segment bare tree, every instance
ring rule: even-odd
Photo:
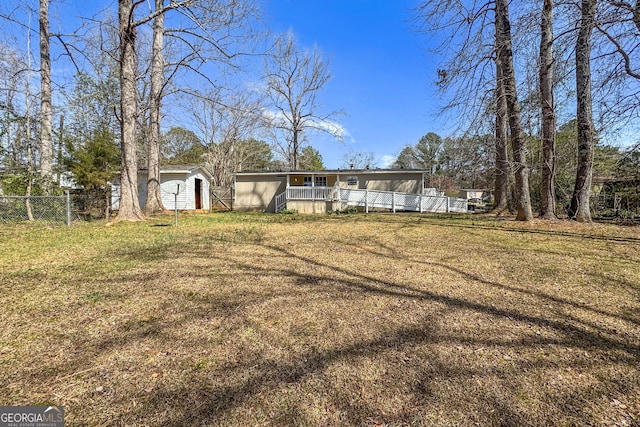
[[[151,83],[149,101],[150,105],[149,118],[149,131],[147,149],[147,195],[145,207],[145,214],[151,214],[164,210],[160,189],[160,149],[161,131],[160,127],[162,94],[164,83],[164,55],[163,51],[164,37],[164,14],[158,14],[153,21],[153,33],[151,67]],[[164,0],[155,0],[155,10],[161,10],[164,4]]]
[[[506,205],[506,185],[509,172],[506,150],[501,145],[506,139],[501,117],[506,117],[509,125],[514,162],[513,170],[516,177],[517,220],[532,220],[532,215],[528,184],[528,169],[526,161],[526,143],[520,117],[520,106],[517,98],[510,21],[506,0],[490,0],[478,2],[461,2],[454,0],[427,0],[418,8],[419,20],[426,22],[429,30],[437,33],[448,32],[447,37],[437,51],[446,55],[443,66],[438,70],[438,88],[449,96],[443,110],[455,113],[456,117],[464,117],[462,130],[466,133],[478,133],[477,129],[482,129],[489,120],[489,114],[505,112],[506,116],[496,115],[496,133],[498,146],[495,153],[496,178],[500,179],[498,194],[501,208]],[[504,108],[495,102],[501,102],[504,97]],[[495,60],[495,67],[490,67]]]
[[[291,168],[297,169],[300,150],[305,141],[306,133],[310,131],[321,131],[342,141],[342,128],[331,120],[338,112],[323,113],[319,112],[320,106],[317,95],[331,77],[329,70],[329,63],[323,60],[318,49],[314,47],[311,51],[307,50],[299,50],[293,33],[288,33],[276,41],[275,51],[268,62],[266,79],[268,95],[276,112],[271,118],[273,128],[281,134],[280,139],[276,134],[276,143],[280,152],[287,160]]]
[[[264,125],[261,113],[263,109],[262,100],[259,96],[255,96],[251,93],[239,91],[234,93],[215,91],[210,91],[197,101],[198,108],[193,110],[195,122],[203,134],[203,141],[206,147],[205,163],[214,175],[214,186],[227,186],[231,184],[232,173],[242,171],[253,154],[249,150],[256,146],[246,142],[252,140]]]
[[[500,215],[506,212],[508,208],[508,186],[510,171],[510,165],[508,155],[507,107],[504,88],[501,62],[501,58],[496,56],[496,93],[495,100],[496,104],[495,141],[495,165],[494,188],[494,197],[493,212]]]
[[[171,1],[167,6],[160,0],[157,5],[163,6],[136,21],[135,10],[144,2],[129,0],[118,0],[119,31],[120,39],[119,44],[120,58],[119,56],[120,74],[121,98],[120,106],[121,114],[122,160],[120,205],[117,220],[140,220],[145,218],[138,200],[137,172],[138,164],[138,159],[136,135],[136,124],[138,117],[138,102],[136,94],[137,70],[137,60],[135,48],[136,36],[136,31],[138,27],[149,22],[171,10],[187,7],[191,4],[191,0],[179,1]]]
[[[555,107],[553,89],[553,50],[552,46],[553,40],[553,0],[544,0],[543,4],[541,24],[540,57],[539,71],[540,103],[542,114],[542,143],[543,147],[541,199],[540,216],[545,219],[556,219],[555,172],[555,134],[556,130]]]
[[[40,173],[43,178],[45,191],[49,191],[53,178],[53,167],[52,114],[51,73],[50,40],[49,29],[49,0],[40,0],[39,9],[40,43],[40,65],[41,87],[41,125],[40,138],[41,142],[40,147]]]
[[[628,131],[631,127],[637,130],[640,113],[640,60],[638,53],[640,46],[640,3],[636,0],[599,0],[595,12],[591,52],[591,74],[593,98],[598,101],[593,104],[594,121],[596,128],[596,134],[611,134],[619,130]]]
[[[581,0],[581,17],[575,53],[576,67],[576,86],[578,141],[578,165],[574,190],[569,211],[569,217],[580,222],[591,222],[591,217],[589,203],[592,175],[595,134],[593,120],[591,84],[591,39],[595,22],[596,0]]]
[[[49,0],[40,0],[39,4],[40,66],[41,91],[40,108],[40,118],[38,122],[40,126],[40,175],[42,179],[43,188],[48,194],[53,180],[53,158],[52,127],[51,72],[49,18],[48,10],[49,6]],[[10,23],[22,28],[27,31],[27,36],[30,40],[32,30],[31,25],[31,16],[33,12],[30,5],[26,2],[22,3],[26,8],[26,12],[30,23],[26,24],[13,13],[23,9],[19,6],[8,13],[0,10],[0,17]],[[32,146],[31,149],[34,163],[35,161],[35,153]],[[30,41],[26,47],[30,50]],[[36,165],[32,165],[35,174]],[[2,6],[11,7],[10,3]],[[28,50],[27,55],[32,55]]]
[[[373,152],[362,152],[350,151],[345,153],[342,160],[341,168],[348,169],[366,169],[376,167],[377,163]]]
[[[5,170],[12,171],[21,170],[24,163],[22,141],[19,137],[22,133],[26,116],[22,111],[19,105],[20,94],[25,92],[25,72],[28,68],[27,59],[22,57],[19,52],[4,43],[0,43],[0,86],[4,90],[0,92],[0,109],[2,113],[0,120],[1,131],[0,136],[0,164]]]
[[[433,34],[434,39],[443,41],[431,52],[437,57],[441,57],[437,72],[436,84],[443,103],[439,115],[447,119],[450,114],[457,127],[455,132],[467,134],[474,133],[478,129],[484,128],[491,119],[492,108],[494,101],[495,74],[492,68],[495,52],[493,16],[494,0],[467,2],[455,0],[425,0],[417,9],[418,31]]]
[[[136,29],[138,25],[134,19],[134,0],[118,0],[119,19],[120,53],[119,63],[120,69],[120,83],[121,93],[120,97],[121,123],[121,163],[120,186],[120,200],[117,220],[140,220],[145,218],[139,204],[137,176],[138,168],[138,158],[136,138],[136,127],[138,108],[138,102],[136,94],[137,62],[135,50]]]
[[[255,32],[250,29],[247,24],[256,11],[250,0],[206,0],[197,2],[184,2],[184,6],[176,9],[183,19],[177,26],[165,29],[164,14],[156,14],[153,23],[153,33],[149,103],[149,128],[147,146],[147,167],[148,171],[147,196],[145,211],[148,214],[163,210],[159,181],[160,176],[161,106],[163,99],[171,93],[167,85],[182,68],[203,78],[206,84],[214,84],[213,80],[201,69],[209,62],[214,62],[220,66],[236,67],[235,58],[248,54],[237,49],[243,42],[255,36]],[[165,39],[173,43],[174,51],[167,53],[164,47]],[[161,10],[167,0],[155,0],[155,11]],[[176,59],[171,61],[171,52]],[[181,90],[175,87],[174,91]]]
[[[528,169],[526,161],[526,141],[522,127],[520,115],[520,107],[517,95],[516,83],[513,60],[510,23],[507,0],[496,0],[496,11],[497,55],[500,59],[503,75],[503,84],[508,112],[509,126],[511,134],[511,143],[514,159],[514,170],[516,189],[516,203],[517,211],[516,220],[529,221],[533,219],[529,190]]]

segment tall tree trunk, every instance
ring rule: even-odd
[[[109,220],[110,216],[110,208],[112,193],[110,188],[106,188],[104,193],[105,197],[105,206],[103,214],[104,214],[104,219]]]
[[[498,58],[496,58],[496,125],[495,134],[496,138],[495,147],[495,165],[494,198],[493,211],[498,215],[505,213],[508,208],[508,183],[510,170],[509,165],[507,147],[508,142],[507,123],[507,110],[505,94],[503,83],[503,77],[502,66]]]
[[[63,156],[64,134],[64,115],[61,114],[59,121],[58,141],[57,150],[57,163],[58,167],[56,173],[57,171],[57,179],[56,177],[57,186],[60,187],[61,183]]]
[[[541,25],[540,60],[539,76],[540,80],[540,99],[542,115],[542,147],[543,155],[540,217],[546,219],[556,219],[555,174],[555,130],[556,124],[553,88],[553,0],[544,0]]]
[[[592,175],[595,134],[592,113],[591,74],[590,68],[591,38],[594,26],[594,18],[596,6],[596,0],[582,0],[582,6],[581,19],[576,47],[576,79],[577,113],[578,161],[575,185],[569,211],[569,217],[580,222],[591,222],[589,199]]]
[[[291,166],[293,170],[298,170],[299,160],[298,162],[299,148],[298,132],[299,131],[295,130],[292,133],[292,158],[291,162],[292,162]],[[296,128],[296,125],[293,125],[294,129]]]
[[[40,172],[43,179],[45,192],[49,193],[51,185],[53,181],[53,165],[52,118],[51,73],[50,46],[49,27],[49,0],[40,0],[39,15],[40,39],[40,64],[41,86],[41,132],[40,137],[41,141],[40,156]]]
[[[136,126],[137,105],[136,86],[135,28],[133,24],[133,0],[119,0],[120,67],[121,103],[121,181],[121,186],[119,210],[116,220],[126,220],[130,221],[143,220],[144,216],[139,204],[138,197],[137,173],[138,167],[137,161]]]
[[[529,221],[533,219],[529,190],[528,169],[526,161],[526,142],[520,119],[520,107],[518,102],[514,69],[509,17],[507,0],[496,0],[496,27],[498,44],[497,51],[502,66],[505,95],[508,111],[509,124],[514,162],[514,172],[516,187],[516,201],[517,213],[516,220],[523,221]]]
[[[161,196],[160,179],[160,157],[161,131],[160,127],[162,94],[164,82],[164,68],[163,47],[164,25],[164,14],[160,13],[154,18],[153,25],[152,63],[151,72],[150,105],[150,125],[148,141],[147,166],[148,173],[147,188],[147,197],[145,207],[145,214],[151,214],[163,211],[164,208]],[[155,10],[158,11],[163,8],[163,0],[155,0]]]
[[[33,153],[31,141],[30,122],[29,118],[30,114],[30,108],[27,107],[26,137],[27,143],[27,178],[25,194],[25,204],[27,215],[29,222],[34,220],[31,203],[31,199],[33,186]]]
[[[27,77],[26,81],[25,100],[25,136],[27,153],[27,179],[25,193],[25,204],[28,220],[33,221],[34,219],[31,202],[34,172],[34,160],[31,136],[31,88],[30,84],[31,80],[31,56],[28,55]],[[30,52],[31,46],[31,38],[29,33],[27,33],[27,52]],[[31,25],[31,21],[29,16],[28,29],[30,33]]]

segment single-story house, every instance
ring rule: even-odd
[[[465,199],[482,199],[487,196],[490,195],[490,190],[482,189],[461,189],[459,192],[459,197]]]
[[[161,197],[165,209],[174,210],[177,206],[177,210],[210,210],[210,199],[212,175],[203,165],[172,165],[160,167],[160,179]],[[139,169],[138,174],[138,197],[141,208],[145,207],[147,194],[147,179],[148,175],[146,169]],[[119,208],[120,190],[119,178],[112,184],[112,209],[116,210]]]
[[[340,200],[336,195],[337,189],[358,190],[367,190],[418,195],[426,194],[434,189],[425,189],[425,170],[386,169],[338,169],[336,170],[302,171],[276,171],[242,172],[234,174],[234,209],[268,212],[277,212],[285,206],[291,210],[296,210],[301,213],[319,213],[340,208]]]

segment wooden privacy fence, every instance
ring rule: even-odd
[[[219,211],[222,210],[227,210],[231,211],[233,207],[233,191],[232,187],[211,187],[211,209]]]

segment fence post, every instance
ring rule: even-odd
[[[396,192],[392,192],[392,212],[395,213],[396,213],[396,205],[395,200],[396,196]]]
[[[174,226],[177,227],[178,225],[178,212],[177,201],[177,197],[180,191],[180,185],[178,182],[176,191],[174,194]]]
[[[365,213],[367,213],[369,212],[368,207],[368,189],[365,189]]]
[[[447,197],[447,202],[446,213],[449,213],[450,211],[450,197]]]
[[[423,213],[423,196],[424,195],[420,194],[419,199],[419,213]]]
[[[70,193],[68,189],[65,193],[66,193],[66,224],[67,226],[71,226],[71,208]]]

